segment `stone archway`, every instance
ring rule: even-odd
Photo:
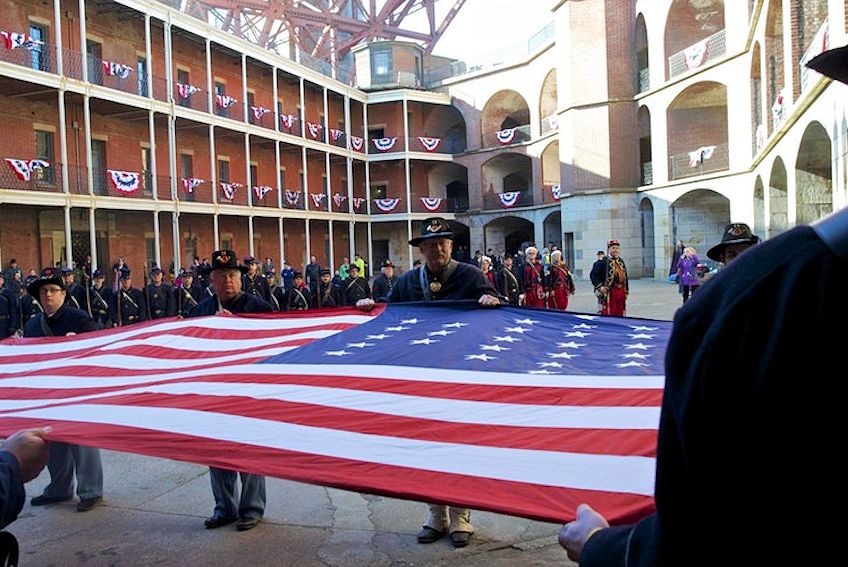
[[[543,222],[543,242],[538,244],[542,246],[548,246],[552,243],[560,249],[563,249],[561,223],[561,212],[557,210],[547,215]]]
[[[769,238],[787,229],[788,225],[788,191],[787,174],[785,166],[782,159],[778,157],[773,164],[769,180]]]
[[[641,241],[642,251],[642,262],[643,270],[642,277],[653,278],[655,274],[655,250],[654,227],[654,209],[652,203],[648,197],[641,199],[640,206]]]
[[[706,250],[720,241],[724,228],[730,221],[730,202],[726,197],[714,191],[707,189],[697,189],[686,193],[676,200],[670,207],[672,223],[672,242],[683,241],[686,246],[694,246],[700,258],[706,258]]]
[[[491,221],[484,226],[484,235],[485,249],[492,248],[498,255],[502,250],[509,255],[514,255],[524,242],[534,242],[534,224],[530,221],[519,217],[503,216]]]
[[[764,188],[762,178],[758,175],[755,182],[753,198],[754,222],[753,232],[756,234],[765,234],[765,205]]]
[[[502,130],[513,128],[517,129],[510,144],[525,141],[529,138],[530,111],[529,106],[523,96],[516,91],[507,89],[498,92],[491,96],[485,104],[481,115],[481,132],[483,147],[490,147],[499,145],[496,133]]]
[[[822,125],[818,122],[812,122],[805,131],[801,141],[795,166],[796,174],[796,224],[809,224],[825,216],[833,211],[832,171],[831,157],[832,153],[832,146],[830,138]]]

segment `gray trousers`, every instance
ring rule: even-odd
[[[460,532],[474,533],[474,529],[470,522],[470,510],[466,508],[451,507],[438,504],[428,503],[430,514],[425,525],[438,531],[448,531],[449,533]]]
[[[43,494],[52,498],[69,498],[73,496],[73,481],[75,472],[77,480],[77,494],[81,500],[97,497],[102,497],[103,489],[103,474],[100,453],[99,449],[74,445],[55,441],[51,441],[49,448],[49,455],[48,468],[51,480]]]
[[[215,503],[214,516],[225,518],[250,518],[261,519],[264,514],[266,496],[265,477],[258,475],[210,467],[210,479]],[[236,484],[240,474],[242,487],[239,502],[236,501]]]

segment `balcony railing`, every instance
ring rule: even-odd
[[[722,57],[726,54],[726,31],[723,29],[714,34],[672,55],[668,58],[669,70],[669,78],[672,78],[703,66],[712,61]]]
[[[49,167],[32,169],[29,174],[29,179],[22,179],[3,163],[0,166],[0,188],[16,190],[25,190],[43,192],[51,192],[58,193],[63,192],[61,176],[61,164],[57,163],[51,163]]]
[[[209,180],[205,180],[201,183],[198,184],[189,191],[184,187],[183,178],[179,178],[177,184],[177,199],[183,202],[212,203],[213,186]]]
[[[409,151],[428,153],[449,154],[454,154],[464,152],[466,148],[465,140],[440,138],[436,137],[420,136],[409,136]]]
[[[488,147],[507,146],[525,142],[531,140],[531,126],[528,124],[509,129],[504,129],[494,132],[483,133],[483,146]]]
[[[14,49],[0,48],[0,61],[2,61],[27,67],[31,69],[57,74],[56,55],[56,46],[46,43],[31,43]]]
[[[213,113],[217,116],[241,122],[245,122],[245,103],[241,101],[236,101],[226,108],[221,105],[213,95]]]
[[[155,184],[157,193],[157,197],[159,200],[170,201],[172,200],[171,185],[171,176],[155,176]]]
[[[805,65],[813,58],[830,48],[830,43],[828,29],[830,21],[826,20],[825,21],[813,39],[811,44],[799,62],[800,72],[800,88],[802,93],[806,91],[811,85],[821,77],[822,75],[810,69]]]
[[[268,208],[278,208],[278,201],[276,188],[272,188],[272,190],[265,193],[261,200],[258,196],[255,189],[251,188],[252,205],[255,207]]]
[[[358,189],[358,195],[356,189],[352,200],[350,205],[351,209],[354,214],[360,214],[364,215],[368,213],[368,203],[367,199],[364,195],[365,192],[364,189]]]
[[[670,156],[670,180],[676,180],[725,170],[729,169],[729,156],[727,143],[713,146],[706,146],[692,150],[693,151]]]
[[[199,91],[182,98],[177,91],[177,87],[175,82],[174,87],[174,96],[176,105],[180,107],[193,109],[202,112],[208,112],[208,93],[204,90]],[[167,91],[166,82],[164,78],[160,79],[154,76],[154,97],[159,99],[160,91],[164,101]],[[156,88],[160,80],[164,88]]]
[[[435,215],[447,212],[452,213],[463,212],[468,210],[468,201],[467,197],[462,199],[454,198],[443,198],[437,203],[432,197],[412,194],[411,210],[414,213],[422,213]],[[422,197],[428,198],[428,202],[422,201]]]
[[[541,134],[544,135],[552,131],[558,130],[559,121],[559,117],[557,114],[553,114],[543,118],[541,122]]]
[[[305,202],[306,198],[303,189],[285,189],[282,198],[283,207],[288,209],[305,210]]]
[[[300,137],[301,137],[301,123],[300,119],[290,114],[285,113],[276,116],[279,123],[279,131],[285,133]]]
[[[650,68],[645,68],[638,71],[637,79],[638,93],[642,93],[648,91],[650,88]]]
[[[503,210],[511,208],[530,206],[535,205],[532,190],[528,189],[521,190],[517,198],[511,206],[506,206],[502,203],[501,198],[498,193],[488,192],[488,191],[483,194],[483,206],[485,210]]]
[[[223,183],[219,181],[216,186],[218,203],[226,205],[233,205],[248,206],[248,193],[249,189],[242,184],[232,182],[228,183]],[[229,194],[224,186],[229,185],[233,192]]]
[[[641,163],[641,174],[640,185],[644,186],[653,184],[653,166],[651,161]]]

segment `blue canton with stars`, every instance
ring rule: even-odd
[[[511,307],[481,308],[469,302],[441,302],[435,303],[389,305],[381,315],[359,326],[268,359],[262,363],[287,364],[335,364],[402,366],[536,374],[605,375],[662,375],[665,352],[672,324],[665,321],[603,317],[592,315]]]

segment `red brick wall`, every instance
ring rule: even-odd
[[[246,73],[248,90],[254,91],[254,105],[263,107],[274,110],[275,106],[273,98],[273,70],[257,63],[248,58]],[[272,124],[273,120],[267,123]]]
[[[223,241],[231,237],[232,241],[232,248],[238,255],[240,260],[249,255],[248,221],[246,217],[240,217],[225,215],[219,215],[219,234],[222,241],[221,245],[223,246]]]
[[[320,118],[324,115],[323,90],[315,85],[308,82],[304,84],[304,94],[305,110],[304,119],[310,122],[317,123],[321,122]]]
[[[727,143],[727,107],[723,106],[716,107],[668,109],[668,152],[670,156],[695,150],[702,146],[723,144]],[[685,99],[682,103],[678,100],[678,104],[686,105]],[[715,86],[724,90],[724,86]],[[684,93],[681,97],[687,97]]]
[[[400,102],[387,103],[368,105],[368,125],[369,129],[379,126],[385,125],[385,137],[403,136],[403,108]],[[375,151],[372,144],[368,151]]]
[[[300,219],[284,219],[284,238],[285,258],[292,266],[296,270],[303,271],[304,265],[306,245],[305,230],[305,221]]]
[[[0,211],[3,221],[0,225],[0,250],[2,250],[2,269],[6,268],[10,259],[16,259],[20,268],[24,271],[24,275],[32,268],[39,270],[49,262],[52,256],[50,247],[46,250],[42,250],[39,220],[39,212],[46,209],[38,207],[30,207],[6,204],[1,204]],[[47,240],[45,244],[50,245],[51,241]],[[60,215],[61,209],[55,209]]]
[[[785,85],[784,70],[783,27],[784,16],[782,12],[781,2],[770,2],[767,16],[766,33],[764,50],[765,78],[765,87],[767,95],[766,102],[767,108],[770,108],[777,98],[778,94]],[[766,120],[769,135],[773,130],[771,118]]]
[[[336,269],[340,266],[344,257],[349,257],[350,246],[349,231],[349,226],[347,222],[334,221],[333,225],[334,235],[334,265]]]
[[[299,84],[298,80],[286,74],[280,73],[278,77],[278,97],[282,104],[282,112],[297,116],[297,108],[300,103]]]
[[[793,0],[790,17],[790,25],[792,37],[792,51],[793,61],[800,61],[806,51],[811,45],[816,34],[828,16],[828,0]],[[793,72],[793,100],[800,95],[800,72]]]
[[[327,122],[328,127],[344,130],[345,119],[344,102],[344,98],[338,95],[328,92],[328,106],[329,114]]]
[[[235,98],[241,103],[245,103],[243,94],[241,70],[241,58],[232,56],[221,52],[213,42],[211,56],[213,75],[213,90],[216,80],[224,79],[225,85],[225,94]],[[239,104],[230,110],[231,116],[238,116],[237,111]]]
[[[280,254],[279,237],[278,220],[274,218],[254,217],[254,256],[264,261],[265,257],[271,257],[279,275],[279,264]]]
[[[212,215],[206,215],[187,213],[181,213],[179,218],[180,224],[180,232],[182,241],[181,252],[183,259],[183,266],[188,266],[193,258],[189,258],[185,245],[187,238],[195,238],[197,242],[197,249],[196,254],[201,258],[211,258],[212,253],[216,248],[216,244],[214,240],[214,223]]]
[[[402,198],[405,202],[406,193],[404,165],[402,160],[398,160],[387,162],[379,162],[370,164],[370,181],[371,185],[388,183],[386,198]]]
[[[351,109],[351,134],[361,137],[364,137],[363,124],[363,111],[364,105],[360,102],[352,99],[350,103]]]
[[[329,266],[328,257],[327,253],[329,237],[328,232],[328,224],[326,221],[310,220],[310,249],[311,255],[315,256],[319,264],[323,267]]]

